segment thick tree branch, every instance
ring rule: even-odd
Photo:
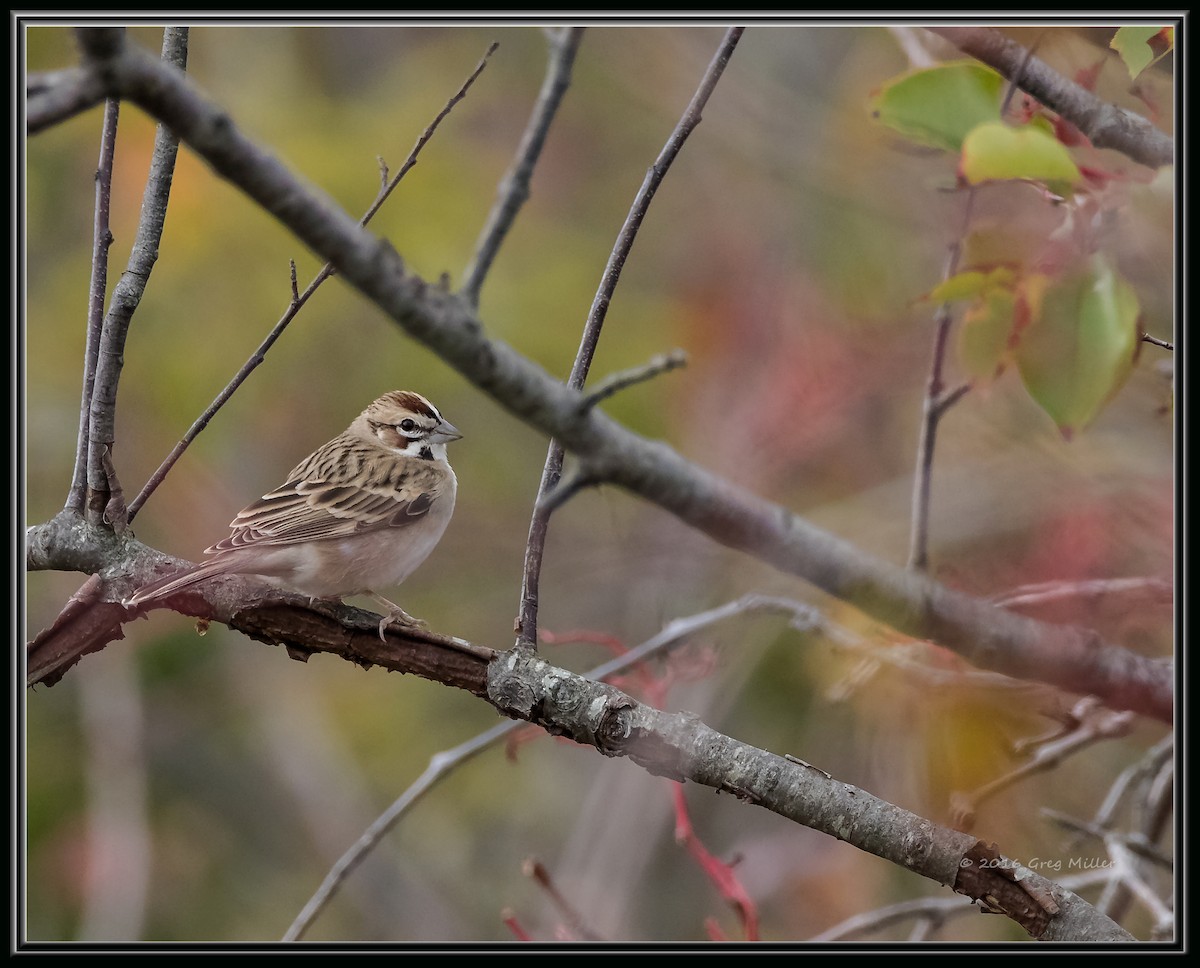
[[[1114,149],[1147,166],[1159,167],[1175,162],[1173,140],[1141,116],[1100,99],[1092,92],[1065,77],[1028,52],[1023,46],[991,28],[975,26],[948,26],[926,28],[945,38],[965,53],[990,66],[1049,108],[1073,123],[1097,147]]]
[[[682,781],[689,780],[729,793],[881,857],[980,901],[986,909],[1002,913],[1021,924],[1032,936],[1043,940],[1130,941],[1132,936],[1075,895],[999,854],[994,847],[963,833],[944,828],[834,778],[816,768],[752,747],[712,730],[691,713],[667,713],[645,705],[614,688],[556,668],[528,651],[515,650],[500,655],[488,667],[488,699],[507,714],[536,723],[551,732],[594,747],[609,756],[627,756],[652,773]]]
[[[313,653],[328,652],[365,667],[376,665],[392,671],[412,673],[484,696],[484,669],[494,651],[432,632],[415,629],[389,629],[387,644],[378,635],[379,615],[349,606],[323,603],[234,577],[205,583],[169,599],[169,608],[207,623],[214,620],[258,640],[286,647],[290,656],[304,662]],[[65,512],[52,522],[27,533],[28,557],[41,556],[51,529],[59,531],[59,540],[48,539],[57,551],[73,539],[71,559],[76,565],[97,571],[75,594],[53,624],[38,634],[27,648],[27,685],[52,685],[82,657],[124,637],[123,626],[138,616],[120,602],[144,583],[191,564],[148,548],[128,535],[118,537]]]
[[[392,246],[367,232],[323,194],[301,182],[270,155],[239,132],[227,115],[200,96],[186,78],[133,47],[102,56],[95,69],[113,91],[170,124],[187,144],[220,173],[275,216],[414,338],[425,344],[506,409],[574,450],[589,473],[650,500],[716,541],[748,553],[855,605],[910,635],[932,639],[981,667],[1099,697],[1113,708],[1135,710],[1171,723],[1173,716],[1173,675],[1170,667],[1101,640],[1093,631],[1038,622],[1008,612],[868,555],[847,542],[685,460],[669,447],[632,433],[595,409],[586,412],[580,396],[505,344],[488,338],[467,302],[406,272]],[[104,27],[81,31],[88,51],[112,49]]]

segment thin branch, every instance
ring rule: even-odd
[[[1155,938],[1172,936],[1175,922],[1174,912],[1154,891],[1145,881],[1140,872],[1133,852],[1121,839],[1110,837],[1105,840],[1107,850],[1118,871],[1120,886],[1131,893],[1151,914],[1155,920],[1154,931]]]
[[[1144,755],[1140,761],[1123,770],[1111,786],[1107,795],[1094,817],[1092,823],[1105,830],[1111,829],[1115,822],[1116,815],[1122,803],[1136,786],[1147,783],[1165,765],[1169,765],[1174,752],[1174,735],[1168,735],[1161,740]]]
[[[583,395],[582,407],[590,409],[606,399],[627,388],[654,378],[659,375],[687,365],[687,356],[683,350],[677,349],[669,353],[657,355],[641,366],[610,374]]]
[[[570,84],[573,64],[585,27],[564,27],[546,32],[549,51],[549,60],[546,75],[532,114],[524,132],[513,163],[498,187],[498,196],[478,241],[473,259],[466,272],[461,294],[473,306],[478,306],[480,292],[484,279],[519,211],[529,196],[532,174],[543,148],[551,124]]]
[[[908,568],[924,573],[929,566],[928,543],[933,461],[938,426],[947,409],[970,388],[966,384],[952,397],[943,397],[944,385],[943,371],[953,318],[948,302],[939,308],[935,320],[935,333],[930,371],[925,394],[915,473]],[[977,188],[971,185],[967,190],[960,230],[949,251],[943,275],[944,282],[957,272],[971,219]]]
[[[93,525],[104,521],[113,491],[109,484],[111,452],[115,439],[117,389],[124,361],[124,348],[128,329],[157,259],[165,221],[179,142],[178,136],[165,124],[158,123],[137,231],[126,269],[114,289],[100,333],[95,377],[89,403],[86,516]],[[163,62],[181,71],[186,70],[188,27],[166,27],[164,31],[161,57]],[[126,518],[109,522],[120,529],[128,522]]]
[[[1116,837],[1134,853],[1168,871],[1174,870],[1173,858],[1138,836],[1132,835],[1117,835],[1110,831],[1071,815],[1049,808],[1042,808],[1040,812],[1051,821],[1067,829],[1093,838],[1103,842]]]
[[[266,354],[321,285],[334,274],[333,264],[326,263],[302,293],[298,293],[295,260],[290,261],[290,281],[291,301],[279,320],[246,362],[193,424],[147,481],[129,507],[130,521],[162,482],[193,441],[256,368],[264,362]],[[368,224],[405,175],[417,162],[420,152],[432,137],[441,122],[462,99],[484,68],[499,44],[492,43],[468,78],[424,130],[400,168],[389,181],[385,162],[379,159],[382,175],[382,185],[374,200],[359,221],[360,227]]]
[[[1172,351],[1174,350],[1174,345],[1173,343],[1156,338],[1147,333],[1142,333],[1140,337],[1142,341],[1147,342],[1165,349]]]
[[[73,476],[65,507],[69,511],[82,515],[86,498],[90,412],[107,291],[108,252],[114,240],[110,228],[111,185],[120,105],[117,99],[107,99],[102,127],[100,156],[95,177],[96,182],[92,266],[89,290],[83,381],[78,438]]]
[[[567,930],[571,933],[571,940],[580,940],[592,942],[598,942],[606,940],[592,929],[581,914],[568,900],[557,887],[547,868],[534,857],[529,857],[523,863],[521,872],[535,882],[547,895],[563,919]]]
[[[1174,162],[1173,140],[1141,116],[1100,99],[1092,92],[1065,77],[1028,52],[1023,46],[991,28],[978,26],[947,26],[926,28],[947,39],[965,53],[992,67],[1011,81],[1019,77],[1018,86],[1046,106],[1071,122],[1097,147],[1116,149],[1141,164],[1156,168]]]
[[[653,165],[649,169],[621,229],[605,269],[585,325],[581,341],[567,384],[571,390],[580,391],[585,383],[611,299],[642,222],[657,189],[690,133],[701,122],[701,113],[735,49],[744,28],[734,27],[727,31],[695,94]],[[554,506],[545,499],[557,488],[562,473],[564,446],[556,437],[550,443],[531,519],[525,554],[519,612],[515,626],[518,646],[536,650],[540,575],[549,520]]]
[[[809,944],[823,944],[846,941],[854,936],[878,932],[896,923],[916,919],[927,919],[939,926],[947,919],[979,911],[977,907],[966,899],[958,896],[948,897],[921,897],[852,916],[807,940]]]

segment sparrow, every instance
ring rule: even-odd
[[[123,604],[129,608],[164,599],[210,577],[236,574],[284,587],[311,598],[334,600],[357,594],[369,595],[389,609],[378,626],[381,639],[392,622],[415,627],[425,624],[376,592],[400,584],[426,559],[445,531],[455,504],[457,482],[446,456],[446,444],[462,437],[426,397],[411,391],[392,391],[376,399],[338,436],[318,448],[291,471],[285,482],[239,512],[231,523],[231,535],[204,550],[212,559],[139,587]]]

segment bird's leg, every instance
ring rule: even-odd
[[[423,628],[427,625],[425,621],[412,616],[399,606],[380,595],[369,591],[369,595],[388,609],[388,614],[382,617],[378,629],[378,633],[381,640],[386,642],[385,632],[390,625],[395,624],[410,628]]]

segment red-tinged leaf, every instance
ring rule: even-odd
[[[966,134],[984,121],[998,120],[1004,80],[999,74],[973,61],[960,61],[908,73],[886,83],[871,97],[872,116],[914,142],[957,152]]]
[[[1010,291],[999,289],[989,293],[964,314],[958,334],[958,353],[960,364],[973,382],[985,384],[999,377],[1010,359],[1010,345],[1012,341],[1014,326],[1015,294]]]
[[[1085,270],[1049,284],[1038,311],[1022,334],[1015,354],[1021,375],[1030,394],[1053,419],[1066,439],[1087,426],[1124,383],[1132,368],[1140,344],[1137,326],[1139,307],[1135,291],[1098,255]]]
[[[1137,78],[1141,73],[1173,48],[1173,28],[1142,24],[1132,24],[1121,27],[1117,30],[1110,42],[1110,47],[1117,51],[1126,66],[1131,78]]]
[[[1147,40],[1148,45],[1154,53],[1156,58],[1163,56],[1168,52],[1173,49],[1174,33],[1174,27],[1167,26],[1162,28],[1154,35]]]
[[[991,180],[1025,179],[1056,185],[1074,186],[1081,178],[1078,169],[1063,144],[1037,127],[1031,125],[1016,129],[1002,122],[994,121],[979,125],[968,134],[963,142],[960,170],[969,183],[976,184]]]

